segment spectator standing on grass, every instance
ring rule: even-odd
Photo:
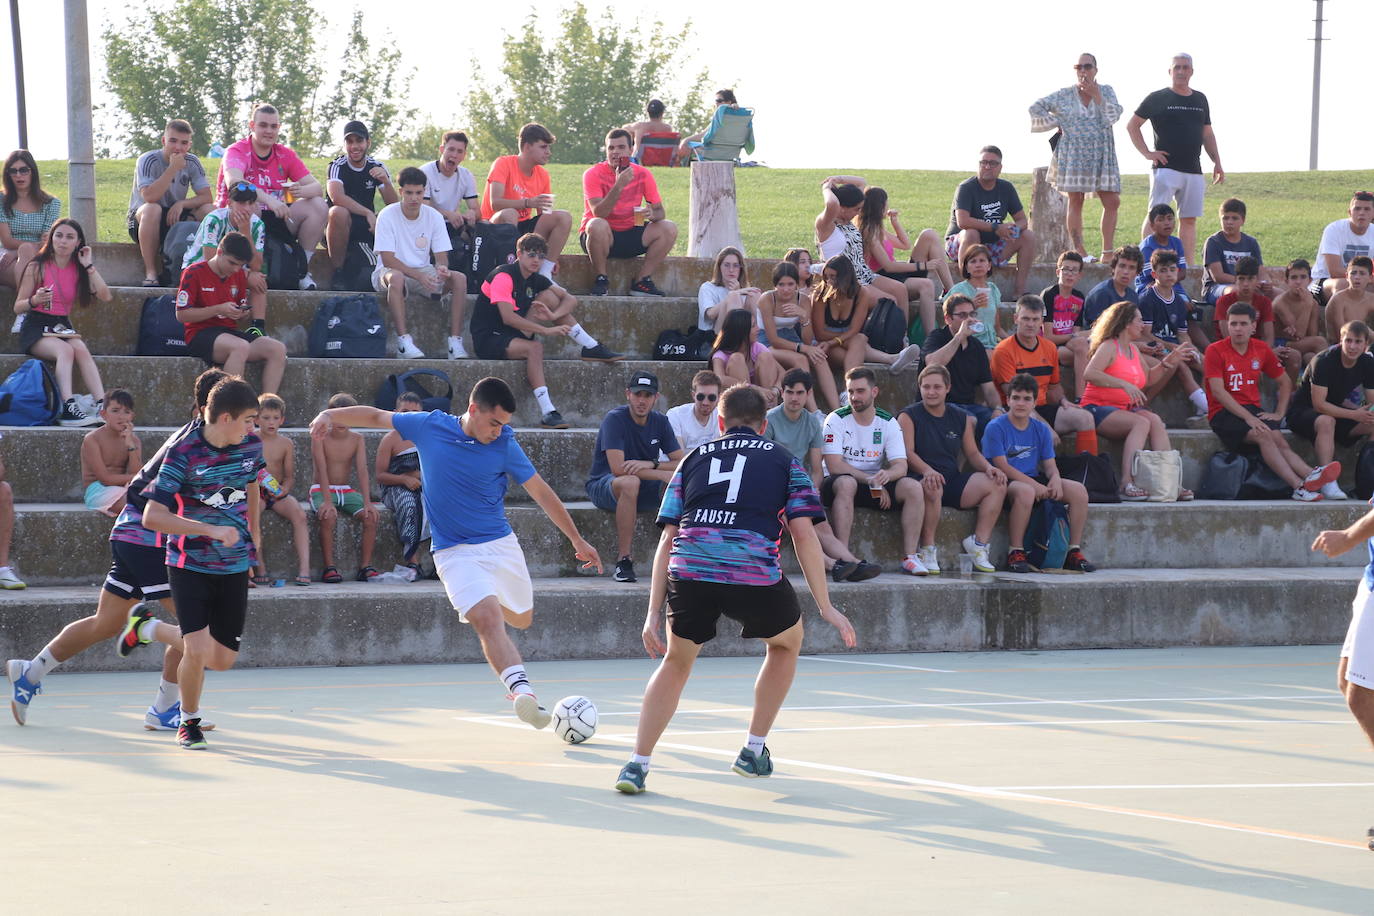
[[[583,174],[584,213],[579,231],[579,244],[590,257],[594,278],[591,295],[604,296],[608,293],[607,258],[628,259],[645,256],[630,289],[631,296],[655,297],[664,295],[654,284],[653,276],[672,249],[678,234],[678,226],[667,218],[652,171],[633,162],[630,155],[631,137],[628,131],[616,128],[607,134],[605,142],[606,160],[590,167]]]
[[[127,220],[129,236],[139,246],[144,268],[143,287],[160,286],[158,264],[164,241],[171,226],[183,220],[201,220],[214,208],[209,181],[200,159],[190,152],[193,130],[189,122],[175,117],[166,123],[160,148],[143,153],[136,162]],[[169,268],[174,273],[179,271],[181,265],[171,264]]]
[[[1138,152],[1152,164],[1149,208],[1162,203],[1176,202],[1180,225],[1179,231],[1187,263],[1196,263],[1197,220],[1202,215],[1206,185],[1201,168],[1201,153],[1205,149],[1212,164],[1213,184],[1221,184],[1225,178],[1211,121],[1209,104],[1205,95],[1191,88],[1190,81],[1193,74],[1193,57],[1182,52],[1173,57],[1170,69],[1171,85],[1147,95],[1127,123],[1127,133]],[[1147,146],[1141,129],[1148,120],[1153,128],[1154,150]],[[1149,233],[1147,222],[1142,225],[1141,237]]]
[[[1287,426],[1297,435],[1314,444],[1315,459],[1320,466],[1333,461],[1336,444],[1347,447],[1374,432],[1374,357],[1368,350],[1371,340],[1370,327],[1364,321],[1350,321],[1341,328],[1338,344],[1318,354],[1305,368],[1286,414]],[[1346,495],[1334,480],[1323,486],[1320,492],[1326,499],[1346,499]]]
[[[690,451],[699,445],[715,438],[720,434],[717,405],[722,386],[720,376],[709,370],[701,370],[693,377],[691,385],[692,400],[669,409],[666,414],[678,442],[684,451]]]
[[[1083,208],[1086,195],[1096,194],[1103,206],[1100,228],[1102,239],[1101,251],[1104,258],[1112,251],[1120,202],[1121,180],[1112,128],[1124,111],[1112,87],[1097,82],[1098,65],[1095,55],[1082,53],[1074,66],[1076,77],[1075,85],[1061,89],[1035,102],[1029,109],[1034,133],[1057,130],[1056,139],[1051,139],[1052,153],[1047,177],[1050,184],[1068,196],[1066,225],[1074,250],[1085,258],[1089,256],[1083,234]]]
[[[357,242],[372,247],[376,225],[375,198],[380,193],[385,205],[395,204],[399,199],[390,174],[382,162],[370,155],[370,134],[364,122],[353,120],[346,124],[344,130],[345,153],[332,161],[328,169],[327,188],[329,210],[325,236],[329,257],[336,271],[343,266],[350,244]]]
[[[990,145],[980,149],[978,174],[963,181],[957,186],[951,208],[951,219],[946,234],[946,255],[963,265],[965,251],[973,245],[984,245],[988,250],[992,267],[1008,266],[1014,256],[1017,264],[1015,293],[1018,297],[1025,293],[1035,253],[1035,239],[1015,186],[1000,177],[1003,165],[1002,151],[997,147]]]
[[[570,211],[554,209],[555,200],[551,190],[551,179],[545,167],[551,159],[551,150],[556,138],[550,131],[536,123],[527,123],[519,132],[519,154],[499,157],[493,162],[488,174],[481,204],[481,218],[492,222],[516,225],[518,237],[533,232],[547,241],[549,256],[541,266],[540,273],[551,280],[571,229]]]
[[[325,189],[311,173],[294,151],[277,141],[281,128],[280,116],[274,106],[259,102],[254,108],[249,123],[249,135],[226,148],[217,179],[217,207],[227,206],[231,189],[239,182],[246,182],[256,187],[268,232],[284,231],[298,240],[307,257],[307,272],[299,282],[300,290],[315,290],[318,286],[309,269],[324,233],[327,221],[327,208],[324,198]]]

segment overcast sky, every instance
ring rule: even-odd
[[[1141,3],[1110,7],[1063,0],[985,0],[976,4],[850,1],[839,15],[807,15],[799,4],[780,18],[777,5],[705,0],[669,4],[649,1],[615,6],[630,24],[635,14],[679,28],[691,12],[696,39],[696,56],[684,73],[707,66],[722,85],[734,84],[742,103],[756,108],[757,159],[775,167],[973,169],[978,148],[987,142],[1001,145],[1009,172],[1024,172],[1047,161],[1046,134],[1031,135],[1026,108],[1038,98],[1073,81],[1072,65],[1082,50],[1098,55],[1101,81],[1113,86],[1127,111],[1116,128],[1123,171],[1147,170],[1125,136],[1124,123],[1144,94],[1167,85],[1169,58],[1180,49],[1195,56],[1194,87],[1208,95],[1224,167],[1237,173],[1308,168],[1314,0],[1199,0],[1151,8]],[[460,106],[470,65],[494,72],[504,31],[524,23],[524,11],[534,7],[548,28],[555,27],[561,2],[466,4],[398,0],[365,8],[370,28],[418,34],[417,47],[403,58],[416,71],[410,101],[422,114],[463,127]],[[1320,168],[1367,169],[1374,163],[1374,118],[1370,113],[1370,37],[1374,32],[1374,4],[1366,0],[1332,0],[1326,3]],[[62,4],[54,0],[20,0],[26,55],[30,147],[39,158],[62,158],[66,150]],[[17,138],[7,4],[0,11],[0,138],[11,149]],[[89,0],[95,99],[103,102],[98,24],[125,17],[128,3]],[[352,5],[317,1],[327,59],[332,67]],[[445,21],[454,23],[444,34],[432,29]],[[423,27],[404,26],[407,16]]]

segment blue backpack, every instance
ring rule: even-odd
[[[0,385],[0,426],[40,426],[51,425],[55,422],[60,408],[58,388],[50,369],[44,361],[32,357],[26,361]]]
[[[1060,570],[1064,568],[1069,546],[1069,530],[1067,509],[1064,503],[1048,498],[1036,503],[1028,527],[1029,546],[1028,563],[1039,570]]]

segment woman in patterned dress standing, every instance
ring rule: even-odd
[[[1096,193],[1103,206],[1101,229],[1103,255],[1114,250],[1114,237],[1120,200],[1121,180],[1112,128],[1123,112],[1112,87],[1097,82],[1097,62],[1094,55],[1083,52],[1075,66],[1076,84],[1059,90],[1039,100],[1030,107],[1033,133],[1058,129],[1059,133],[1051,142],[1053,149],[1048,176],[1049,183],[1068,196],[1067,226],[1072,244],[1080,254],[1091,260],[1083,240],[1083,206],[1086,193]]]

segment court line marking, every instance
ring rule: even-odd
[[[943,703],[899,703],[785,706],[788,711],[866,710],[870,709],[973,708],[1051,705],[1102,705],[1159,703],[1246,702],[1291,700],[1335,702],[1345,700],[1331,692],[1330,695],[1314,694],[1259,696],[1212,696],[1092,699],[1038,699],[991,701],[966,701]],[[710,715],[744,713],[752,713],[753,707],[722,707],[702,710],[680,710],[678,715]],[[640,710],[618,710],[599,713],[602,717],[613,716],[638,715]]]
[[[816,656],[798,656],[802,660],[840,664],[844,664],[908,670],[935,673],[968,673],[967,671],[886,663]]]
[[[1112,725],[1197,725],[1210,726],[1220,724],[1265,725],[1328,725],[1349,726],[1348,719],[1328,720],[1229,718],[1094,719],[1093,718],[1043,720],[979,722],[874,723],[866,725],[774,727],[770,733],[850,732],[876,730],[967,728],[1069,727]],[[687,728],[674,728],[673,733],[696,736],[738,734],[739,727],[727,729],[698,730]]]
[[[1374,782],[1303,782],[1299,783],[1243,783],[1221,784],[1132,784],[1110,785],[1045,785],[1001,786],[996,788],[1007,791],[1072,791],[1095,790],[1157,790],[1178,789],[1185,790],[1208,789],[1276,789],[1311,788],[1359,788],[1374,787]]]

